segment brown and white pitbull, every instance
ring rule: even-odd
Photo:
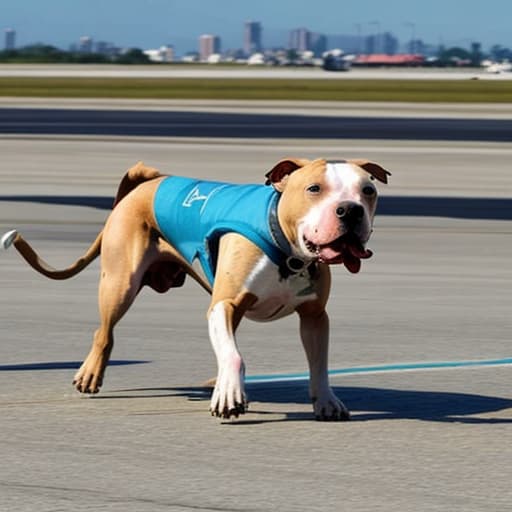
[[[339,161],[287,159],[278,163],[267,175],[267,184],[256,187],[272,187],[276,192],[276,211],[271,235],[283,253],[282,262],[277,261],[250,239],[235,230],[222,231],[213,255],[215,263],[213,283],[205,276],[204,272],[171,243],[172,236],[163,236],[154,208],[156,194],[166,178],[156,170],[139,163],[129,170],[121,181],[112,211],[104,227],[85,254],[67,269],[57,270],[46,264],[16,230],[2,236],[2,245],[6,250],[12,243],[29,264],[39,272],[53,279],[66,279],[78,273],[101,253],[101,274],[99,288],[100,328],[95,332],[92,348],[74,378],[74,384],[81,393],[98,393],[113,346],[113,329],[128,309],[142,287],[148,285],[160,293],[182,285],[188,273],[213,297],[207,314],[210,339],[217,359],[218,371],[210,406],[211,414],[224,419],[247,412],[247,401],[244,389],[244,363],[236,342],[235,332],[243,316],[258,321],[270,321],[297,312],[300,319],[300,334],[310,368],[310,393],[316,418],[322,420],[344,420],[349,418],[348,410],[332,391],[328,381],[329,320],[325,309],[330,289],[330,264],[343,264],[352,274],[360,271],[361,261],[373,254],[365,247],[370,236],[377,202],[376,180],[386,184],[388,172],[378,165],[364,160]],[[202,195],[196,186],[181,206],[206,205],[210,196]],[[177,234],[185,228],[171,218],[171,231]]]

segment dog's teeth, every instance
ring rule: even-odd
[[[320,250],[320,247],[304,237],[304,242],[306,247],[308,251],[314,254],[318,255]]]

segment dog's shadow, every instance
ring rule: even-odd
[[[512,408],[512,399],[464,393],[356,387],[333,386],[334,393],[342,399],[352,413],[352,420],[359,421],[402,419],[409,419],[440,422],[479,423],[485,424],[502,423],[512,423],[512,418],[491,418],[487,414]],[[248,383],[246,387],[248,398],[252,402],[247,415],[237,423],[251,424],[281,421],[311,421],[313,417],[311,408],[303,412],[295,412],[271,413],[264,410],[264,403],[281,404],[309,404],[307,383],[296,382],[292,383]],[[193,401],[209,401],[212,389],[205,387],[176,387],[174,388],[134,389],[111,392],[103,398],[113,398],[160,397],[165,396],[184,397]],[[259,415],[258,419],[251,419],[251,413]],[[258,402],[257,410],[254,402]],[[261,419],[265,414],[269,417]]]
[[[363,421],[385,419],[410,419],[441,422],[479,423],[487,424],[498,423],[512,423],[512,418],[492,418],[489,414],[512,408],[512,399],[464,393],[340,386],[333,386],[334,393],[342,399],[351,412],[353,421]],[[249,424],[282,421],[312,421],[313,415],[309,402],[307,381],[280,382],[268,383],[247,383],[246,388],[249,400],[253,402],[247,415],[235,424]],[[167,397],[183,397],[193,401],[205,401],[205,410],[213,389],[209,387],[164,387],[162,388],[143,388],[105,391],[94,397],[98,399],[112,400],[121,399],[145,399]],[[0,372],[8,372],[75,369],[80,366],[80,362],[45,362],[20,364],[0,365]],[[110,361],[109,365],[125,365],[149,363],[145,361],[117,360]],[[283,405],[283,411],[274,412],[265,411],[265,403]],[[286,411],[286,404],[305,404],[304,411]]]

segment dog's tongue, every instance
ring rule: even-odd
[[[328,264],[339,264],[343,263],[351,273],[359,273],[361,266],[361,259],[366,259],[372,257],[372,252],[369,250],[364,248],[359,240],[352,236],[345,235],[331,244],[321,247],[319,255],[322,261]]]

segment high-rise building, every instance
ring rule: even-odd
[[[97,41],[93,46],[93,52],[103,55],[107,57],[114,57],[120,53],[120,49],[116,47],[112,43],[104,41]]]
[[[249,56],[257,52],[261,52],[262,48],[262,28],[260,22],[250,21],[246,21],[244,28],[244,34],[243,49],[245,54]]]
[[[11,29],[12,28],[9,28],[5,29],[5,50],[14,50],[15,48],[15,42],[16,34],[15,30]]]
[[[385,53],[389,55],[393,55],[397,53],[399,47],[399,43],[397,38],[395,37],[390,33],[387,32],[383,34],[383,40],[382,44],[384,52]]]
[[[312,33],[310,41],[311,43],[311,49],[316,57],[321,57],[323,53],[327,51],[327,37],[323,34],[316,33]]]
[[[289,41],[288,48],[293,50],[302,51],[300,52],[311,50],[311,45],[312,33],[305,28],[301,28],[290,31],[289,36]]]
[[[199,57],[201,61],[207,61],[212,54],[216,54],[220,53],[221,46],[220,37],[216,35],[204,34],[199,37]]]
[[[398,42],[397,38],[387,32],[368,36],[366,39],[365,49],[367,54],[380,53],[389,55],[393,55],[397,53],[398,47]]]
[[[425,55],[427,52],[426,46],[424,42],[420,39],[412,39],[406,43],[406,49],[407,53],[412,54],[421,54]]]

